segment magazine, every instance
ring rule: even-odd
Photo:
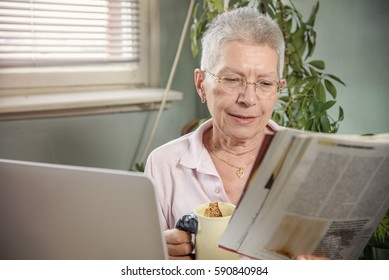
[[[389,207],[389,133],[384,134],[363,136],[330,134],[307,132],[286,128],[265,139],[266,151],[259,154],[243,194],[219,243],[220,247],[257,259],[292,259],[301,254],[310,254],[335,259],[358,259],[375,229]]]

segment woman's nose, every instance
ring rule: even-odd
[[[246,82],[245,86],[242,88],[242,92],[239,96],[238,101],[243,103],[248,106],[252,106],[255,105],[258,99],[258,97],[256,93],[256,84],[252,82]]]

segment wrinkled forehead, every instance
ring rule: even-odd
[[[266,70],[272,72],[278,73],[279,56],[276,50],[269,45],[265,43],[261,44],[254,44],[241,41],[230,41],[224,43],[215,53],[212,57],[212,64],[209,64],[210,69],[215,71],[219,70],[224,67],[234,67],[238,68],[242,66],[247,66],[258,67],[263,66],[267,68]]]

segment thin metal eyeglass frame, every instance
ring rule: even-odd
[[[257,88],[259,88],[258,82],[249,82],[244,79],[241,79],[243,83],[241,85],[243,90],[245,91],[247,90],[247,86],[248,84],[252,84],[254,87],[255,92],[261,97],[265,97],[261,95],[261,94],[257,92]],[[220,77],[210,72],[209,70],[205,69],[202,71],[205,73],[209,73],[214,80],[220,83],[221,83],[222,80],[224,80],[224,76],[222,77]],[[277,85],[277,89],[275,93],[273,94],[279,93],[281,89],[281,83],[278,81],[277,81],[274,80],[270,82],[275,82]],[[273,97],[271,96],[267,97],[265,98],[268,98]]]

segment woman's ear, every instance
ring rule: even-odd
[[[206,96],[204,88],[204,80],[205,76],[204,75],[204,71],[198,68],[194,70],[194,82],[196,89],[197,92],[201,99],[201,103],[205,103],[206,99]]]
[[[286,79],[281,79],[280,82],[280,87],[281,85],[280,92],[286,85]]]

